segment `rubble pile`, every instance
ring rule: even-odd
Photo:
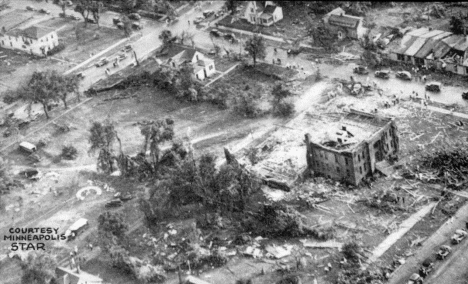
[[[420,160],[422,167],[430,169],[435,177],[434,181],[437,182],[445,183],[449,189],[460,190],[468,183],[467,175],[468,177],[468,148],[465,144],[460,146],[450,150],[444,149],[438,149],[431,153],[423,155]]]
[[[333,238],[335,235],[335,231],[333,227],[313,227],[305,223],[306,218],[293,208],[291,206],[280,204],[264,204],[263,210],[259,216],[257,216],[257,224],[251,224],[250,229],[257,234],[270,237],[292,237],[307,236],[309,235],[321,240],[327,240]]]

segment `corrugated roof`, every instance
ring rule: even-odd
[[[442,40],[441,39],[434,47],[434,53],[433,55],[434,59],[443,57],[444,56],[450,51],[451,47],[448,45]]]
[[[361,18],[349,16],[350,15],[331,15],[328,21],[330,23],[328,24],[339,26],[350,28],[356,28]]]
[[[424,34],[429,32],[429,29],[427,28],[420,28],[415,30],[414,30],[407,33],[407,35],[411,36],[415,36],[418,37]]]
[[[444,33],[444,31],[438,30],[433,30],[431,31],[430,31],[422,35],[421,36],[421,37],[426,38],[431,38],[440,34]]]
[[[444,42],[451,47],[453,47],[457,44],[462,40],[464,40],[464,37],[462,37],[459,35],[455,35],[451,36],[442,40]]]
[[[464,36],[461,36],[462,38],[453,48],[460,51],[466,51],[464,50],[468,49],[468,37]],[[465,40],[462,40],[463,39]]]
[[[415,42],[417,38],[409,36],[406,40],[404,38],[401,42],[399,48],[395,51],[394,52],[398,54],[404,54],[407,49]]]
[[[434,52],[435,48],[435,47],[440,41],[442,39],[451,35],[453,33],[441,31],[439,34],[429,39],[414,56],[418,58],[426,58],[429,54]]]
[[[421,48],[426,42],[429,39],[425,38],[418,37],[413,43],[405,52],[404,54],[410,56],[414,56]]]

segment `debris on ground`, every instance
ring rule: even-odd
[[[302,241],[304,247],[309,248],[338,248],[340,251],[344,243],[341,243],[334,241],[318,242],[307,240],[301,240],[301,243]]]

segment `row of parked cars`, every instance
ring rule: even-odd
[[[440,92],[442,88],[442,84],[439,82],[432,81],[434,82],[429,82],[425,85],[425,89],[428,91],[433,92]],[[406,71],[398,71],[395,73],[395,77],[402,80],[410,81],[412,80],[412,76],[410,72]],[[389,70],[378,70],[380,71],[375,71],[374,75],[376,78],[389,79],[391,71]],[[363,66],[357,66],[353,68],[353,73],[361,75],[365,75],[369,74],[367,67]],[[468,98],[468,92],[467,94],[467,100]]]
[[[419,270],[419,273],[413,273],[410,277],[407,283],[410,284],[421,284],[424,282],[424,278],[428,276],[432,271],[434,269],[435,261],[433,258],[427,258],[422,264]],[[465,239],[468,235],[468,231],[461,229],[457,229],[451,239],[451,243],[454,245],[461,243],[463,239]],[[439,249],[436,254],[436,260],[443,260],[451,253],[452,249],[449,245],[442,245]]]
[[[140,22],[138,21],[142,18],[141,17],[138,13],[131,13],[133,14],[129,14],[128,17],[131,20],[136,21],[138,22],[132,22],[131,27],[133,28],[131,29],[139,30],[143,28]],[[113,24],[118,27],[116,28],[122,29],[124,28],[124,24],[120,18],[113,18]]]

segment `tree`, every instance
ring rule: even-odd
[[[162,120],[158,120],[150,124],[144,125],[141,129],[141,133],[144,137],[144,145],[142,151],[142,153],[145,157],[147,152],[148,146],[150,151],[149,155],[154,168],[156,171],[159,161],[161,152],[160,145],[163,142],[172,140],[174,133],[174,121],[168,118]]]
[[[103,232],[120,238],[125,235],[125,233],[128,229],[128,225],[126,224],[123,213],[107,211],[103,213],[98,217],[98,230]]]
[[[454,16],[452,16],[449,25],[450,23],[450,30],[455,34],[463,34],[464,32],[464,24],[461,18]]]
[[[169,30],[164,30],[160,33],[159,38],[163,44],[163,46],[167,46],[171,44],[173,42],[173,38],[174,38],[171,31]]]
[[[51,280],[56,277],[55,272],[57,265],[56,258],[44,252],[30,252],[25,260],[21,263],[21,267],[23,271],[23,275],[21,280],[23,284],[49,284]]]
[[[257,59],[264,59],[266,56],[266,49],[263,37],[262,37],[257,34],[255,34],[245,42],[245,51],[247,51],[252,58],[253,60],[254,66],[256,65]]]
[[[105,172],[113,172],[115,168],[114,163],[116,159],[113,148],[116,142],[120,144],[120,140],[115,129],[113,124],[114,123],[107,119],[103,122],[93,122],[93,123],[90,129],[90,135],[88,138],[89,143],[91,144],[89,152],[94,152],[98,150],[99,154],[97,162],[97,167]],[[121,145],[120,146],[120,151],[122,154]]]
[[[56,71],[45,71],[39,72],[35,71],[27,84],[27,85],[20,89],[19,94],[20,98],[24,100],[29,102],[29,108],[33,103],[38,102],[42,104],[45,115],[49,119],[48,111],[51,103],[58,101],[60,97],[59,94],[63,90],[63,86],[62,82],[54,80],[57,78],[58,74]]]
[[[238,5],[238,1],[234,0],[227,0],[225,4],[228,11],[230,11],[231,15],[234,15],[236,11],[236,9]]]
[[[130,37],[131,34],[133,30],[132,29],[132,23],[128,16],[124,15],[122,15],[120,19],[124,26],[123,25],[123,30],[126,37]]]
[[[294,105],[290,102],[286,102],[285,99],[294,95],[290,90],[286,89],[285,90],[281,84],[276,84],[273,89],[271,93],[273,98],[273,113],[280,116],[286,117],[291,116],[294,112]]]
[[[194,34],[186,31],[185,30],[177,37],[178,39],[180,44],[184,45],[186,40],[190,40],[193,47],[194,43]]]
[[[76,39],[79,46],[82,42],[83,42],[85,38],[83,37],[85,36],[83,28],[77,23],[76,22],[74,30]]]
[[[62,9],[62,13],[63,13],[65,17],[66,15],[66,10],[67,4],[65,0],[54,0],[53,3],[54,4],[58,6]]]
[[[101,14],[103,8],[103,4],[101,1],[89,0],[77,0],[75,1],[76,5],[74,11],[80,13],[83,17],[85,24],[86,28],[88,21],[90,13],[98,26],[99,27],[100,14]]]

